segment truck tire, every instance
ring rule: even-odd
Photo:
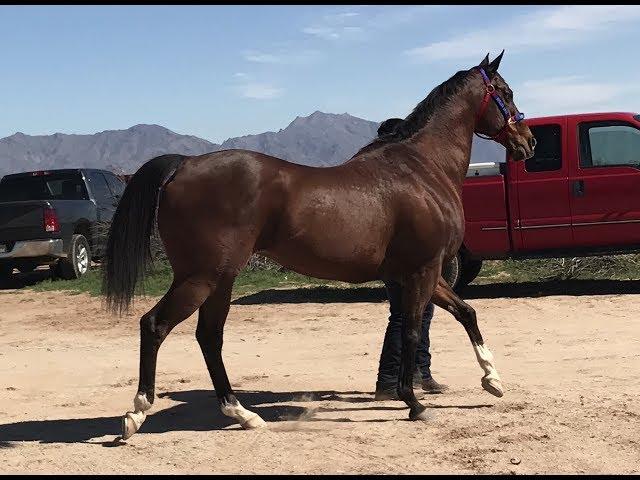
[[[460,287],[465,286],[472,282],[476,278],[480,271],[482,267],[482,260],[468,260],[464,262],[461,276],[458,285]]]
[[[461,256],[458,252],[455,256],[442,266],[442,276],[452,289],[456,288],[460,282],[462,271],[462,265]]]
[[[89,270],[91,262],[91,254],[89,244],[86,238],[82,235],[78,234],[74,234],[71,239],[69,249],[67,253],[67,257],[60,259],[56,265],[54,272],[55,276],[67,280],[76,279],[85,275]]]

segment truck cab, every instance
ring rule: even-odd
[[[557,257],[640,252],[640,114],[621,112],[578,114],[535,118],[526,121],[537,141],[534,157],[520,163],[505,158],[495,162],[471,163],[463,189],[463,199],[466,223],[465,239],[457,259],[459,275],[447,279],[457,286],[470,281],[470,272],[479,271],[478,263],[485,259]]]

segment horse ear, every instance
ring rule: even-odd
[[[480,64],[479,66],[486,69],[488,67],[489,63],[489,55],[487,52],[487,54]]]
[[[493,73],[497,72],[499,66],[504,53],[504,48],[503,51],[492,61],[491,62],[487,67],[490,72]]]

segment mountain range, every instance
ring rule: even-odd
[[[146,161],[161,154],[172,153],[195,155],[226,149],[237,148],[258,151],[300,164],[323,167],[336,165],[345,161],[375,137],[379,123],[346,114],[334,114],[317,111],[305,117],[297,117],[285,128],[278,131],[231,138],[219,145],[195,136],[178,134],[162,126],[142,124],[123,130],[109,130],[93,134],[78,134],[28,135],[18,132],[10,136],[0,139],[0,175],[24,171],[60,168],[102,168],[119,173],[133,173]],[[495,143],[474,138],[471,162],[504,161],[504,150]]]

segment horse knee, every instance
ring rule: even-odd
[[[213,339],[213,335],[211,329],[198,325],[195,335],[197,341],[200,346],[210,345]]]
[[[198,343],[201,347],[208,346],[213,346],[217,348],[222,348],[222,332],[216,329],[205,327],[198,325],[195,335],[196,339]]]
[[[143,338],[152,339],[156,343],[161,343],[167,335],[166,327],[163,326],[158,320],[157,314],[153,311],[147,313],[141,317],[140,324],[140,331]]]
[[[207,338],[210,338],[208,337],[206,329],[202,328],[198,326],[195,333],[195,336],[198,343],[201,347],[207,343]]]
[[[153,335],[156,330],[156,316],[154,312],[149,312],[141,317],[140,322],[140,329],[143,334]]]

